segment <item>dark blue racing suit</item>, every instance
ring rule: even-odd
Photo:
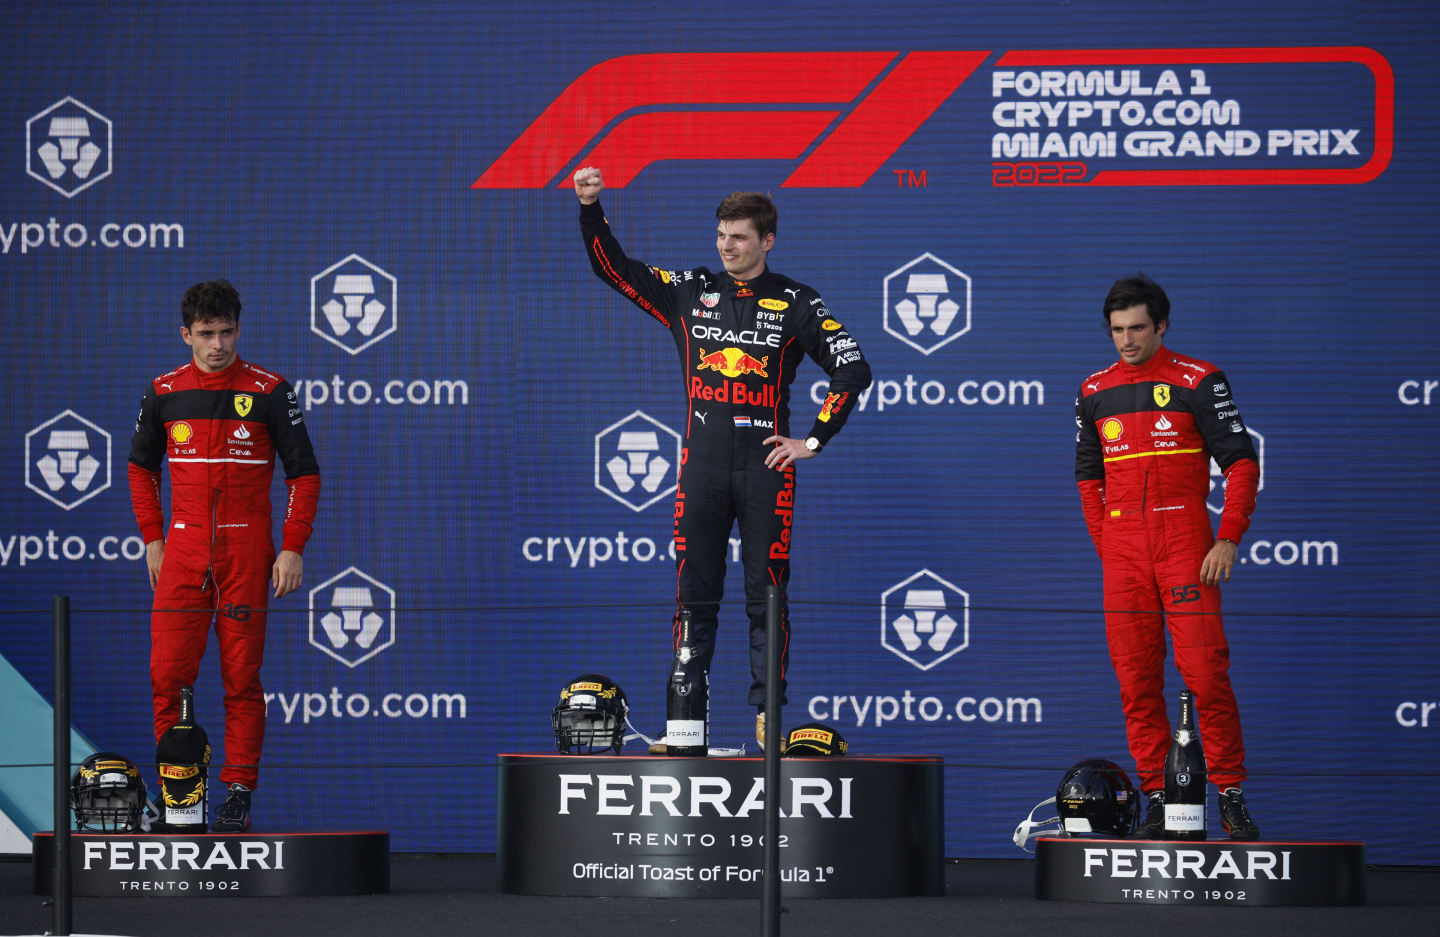
[[[738,518],[750,630],[751,685],[747,701],[758,706],[764,703],[766,586],[774,583],[780,590],[782,702],[788,668],[790,624],[786,597],[795,495],[795,465],[780,472],[763,464],[770,448],[761,442],[772,435],[789,436],[789,388],[806,353],[830,375],[829,392],[809,432],[824,446],[839,431],[872,377],[858,345],[813,289],[769,270],[747,282],[703,268],[683,271],[661,270],[625,256],[598,202],[580,207],[580,223],[587,252],[595,274],[670,330],[679,353],[688,407],[674,525],[677,571],[675,638],[678,645],[680,612],[691,611],[692,635],[707,673],[713,653],[730,530]]]

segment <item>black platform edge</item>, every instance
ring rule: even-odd
[[[209,833],[188,835],[71,833],[72,893],[80,897],[201,896],[334,896],[382,893],[390,890],[390,833],[382,831],[354,832]],[[53,887],[54,832],[36,833],[32,845],[34,894],[50,895]]]
[[[694,758],[501,753],[497,797],[497,855],[501,892],[528,895],[680,898],[757,897],[763,884],[763,812],[765,797],[762,759],[747,757]],[[786,897],[892,898],[943,895],[943,759],[936,755],[781,759],[779,877]]]
[[[1364,842],[1232,841],[1182,841],[1046,838],[1036,840],[1035,896],[1040,899],[1122,903],[1259,906],[1345,906],[1366,904],[1366,848]]]

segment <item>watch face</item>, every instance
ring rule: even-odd
[[[807,449],[813,452],[819,451],[820,447],[820,444],[818,439],[814,437],[810,437],[805,440],[805,445]]]

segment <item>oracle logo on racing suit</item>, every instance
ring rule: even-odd
[[[696,323],[691,325],[691,334],[696,339],[747,345],[761,345],[773,348],[780,346],[780,337],[778,333],[768,332],[762,336],[757,330],[743,330],[738,333],[714,326],[707,326]]]

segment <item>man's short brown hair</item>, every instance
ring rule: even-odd
[[[182,300],[182,320],[185,328],[191,328],[195,322],[228,321],[238,325],[241,309],[241,302],[236,289],[227,280],[217,279],[196,284],[187,289]]]
[[[759,238],[763,240],[767,234],[774,234],[777,229],[778,212],[768,195],[756,192],[744,192],[738,191],[732,193],[722,200],[716,211],[717,219],[723,221],[751,220],[755,225]]]

